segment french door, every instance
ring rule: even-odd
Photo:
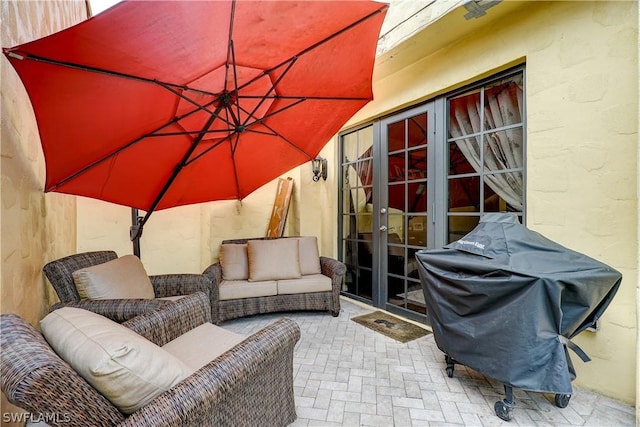
[[[432,102],[383,120],[342,136],[343,181],[342,216],[342,258],[349,268],[343,291],[351,296],[387,310],[422,320],[426,314],[424,300],[415,257],[417,251],[435,246],[434,222],[435,170],[434,152],[436,148],[433,142],[436,129]]]
[[[348,296],[426,323],[425,305],[415,255],[421,249],[438,248],[462,237],[476,226],[486,212],[513,212],[525,223],[525,118],[524,67],[519,67],[414,108],[376,121],[341,135],[340,153],[342,174],[339,235],[340,239],[339,257],[348,267],[342,291]]]

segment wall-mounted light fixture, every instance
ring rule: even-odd
[[[326,182],[327,176],[327,159],[318,156],[312,160],[313,181],[318,182],[321,176]]]

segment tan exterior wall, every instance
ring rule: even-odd
[[[575,384],[635,404],[637,358],[637,306],[636,302],[638,242],[637,164],[638,124],[638,2],[523,2],[496,21],[491,22],[492,16],[499,16],[501,7],[514,8],[513,1],[489,9],[487,15],[473,22],[462,18],[466,11],[462,8],[449,14],[433,27],[461,33],[457,36],[427,29],[425,40],[451,37],[452,43],[434,47],[425,42],[424,55],[414,62],[393,67],[393,59],[388,59],[375,85],[375,99],[351,123],[361,122],[413,103],[424,100],[518,63],[526,63],[527,155],[527,226],[562,244],[607,263],[622,272],[624,279],[618,294],[602,320],[601,329],[598,333],[584,332],[574,340],[594,359],[586,365],[574,356],[578,376]],[[416,42],[400,46],[406,50],[420,50]],[[477,26],[474,31],[465,33],[467,26]],[[489,25],[479,26],[483,19]]]
[[[1,63],[1,171],[0,194],[1,242],[0,313],[16,313],[35,325],[48,311],[49,305],[57,300],[55,293],[42,274],[42,267],[47,261],[75,252],[76,226],[75,197],[43,193],[45,167],[34,115],[27,94],[15,71],[3,56]],[[47,1],[2,1],[0,12],[2,47],[8,47],[27,42],[53,33],[86,19],[87,11],[84,1],[51,0]],[[8,403],[2,394],[2,415],[23,412]],[[6,420],[3,416],[3,425],[13,425]]]

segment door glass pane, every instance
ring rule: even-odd
[[[481,110],[480,103],[480,90],[476,89],[456,97],[449,99],[449,121],[448,126],[449,138],[455,138],[480,132],[481,128],[479,111]]]
[[[372,270],[365,268],[358,268],[358,286],[357,295],[367,299],[372,299]]]
[[[341,206],[345,207],[346,211],[345,213],[348,213],[353,210],[352,206],[353,206],[351,199],[351,194],[350,190],[346,189],[347,190],[343,190],[342,195],[343,195],[342,200],[343,205]]]
[[[417,262],[415,258],[415,254],[417,253],[419,249],[414,249],[410,248],[408,251],[407,275],[407,277],[414,279],[419,280],[419,275]]]
[[[355,161],[358,157],[358,150],[357,146],[358,142],[358,136],[356,132],[347,134],[342,137],[342,141],[343,163],[351,162]]]
[[[479,169],[480,147],[475,137],[471,137],[449,143],[449,148],[448,175],[455,175],[473,173]]]
[[[492,172],[507,169],[523,168],[523,128],[515,128],[502,131],[489,133],[485,135],[484,140],[484,156],[483,156],[485,172]]]
[[[407,280],[407,295],[406,300],[407,304],[407,308],[411,310],[419,313],[426,314],[426,307],[424,298],[424,294],[422,288],[421,283],[418,281]]]
[[[388,246],[388,273],[400,276],[404,276],[405,272],[404,255],[404,248],[396,246]]]
[[[403,182],[398,184],[393,184],[388,186],[388,199],[389,211],[391,214],[404,212],[405,208],[405,186]]]
[[[404,222],[405,216],[396,214],[388,214],[388,228],[387,233],[389,243],[404,243]]]
[[[427,178],[427,147],[418,149],[412,150],[407,153],[408,159],[408,169],[407,178],[408,180],[423,179]]]
[[[405,180],[405,152],[401,152],[394,154],[390,154],[388,157],[388,178],[389,182],[396,182]]]
[[[449,195],[449,212],[479,212],[480,184],[480,176],[470,176],[472,177],[450,178],[448,189]]]
[[[388,151],[392,152],[404,149],[405,147],[405,121],[401,121],[390,124],[387,129],[388,135]]]
[[[427,184],[426,180],[421,182],[415,182],[407,184],[408,190],[408,213],[419,212],[427,212]]]
[[[522,74],[518,74],[486,85],[484,92],[484,119],[486,129],[494,129],[516,124],[521,124],[523,115],[523,95]]]
[[[480,217],[478,216],[459,216],[449,216],[448,223],[448,243],[458,240],[466,235],[478,225]]]
[[[405,307],[405,280],[401,277],[387,276],[388,292],[388,302],[394,305]]]
[[[484,196],[484,210],[487,212],[521,212],[523,207],[522,180],[522,172],[506,172],[501,174],[485,175]]]
[[[417,216],[409,217],[408,224],[408,244],[414,246],[427,247],[427,215],[422,216]]]
[[[407,147],[411,148],[412,147],[421,146],[427,144],[427,114],[426,113],[418,115],[411,117],[408,121],[408,140]]]
[[[369,267],[369,268],[373,266],[373,248],[372,233],[360,233],[359,237],[358,246],[358,259],[359,265],[365,267]]]

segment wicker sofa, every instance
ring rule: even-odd
[[[293,349],[300,336],[300,331],[296,323],[289,319],[281,319],[241,341],[219,356],[130,414],[123,413],[56,353],[40,332],[21,318],[12,314],[0,315],[0,340],[2,351],[0,362],[1,387],[10,402],[30,412],[34,419],[44,420],[51,425],[86,427],[90,425],[111,426],[285,426],[296,420],[293,386]],[[197,293],[125,322],[123,326],[154,343],[161,347],[199,327],[219,328],[211,324],[209,299],[204,293]],[[56,312],[73,310],[105,318],[78,308],[64,308]],[[213,340],[206,340],[209,345]]]
[[[220,261],[211,265],[203,273],[212,281],[212,300],[218,301],[218,320],[222,321],[251,315],[276,312],[307,310],[312,311],[328,311],[334,316],[338,316],[340,309],[339,295],[346,269],[344,264],[334,259],[318,255],[317,241],[314,236],[266,238],[249,238],[225,240],[221,244]],[[255,267],[259,254],[267,255],[262,261],[262,267]],[[298,253],[294,254],[289,243],[297,240]],[[300,273],[291,272],[298,264],[300,268]],[[261,268],[269,270],[267,273],[255,271]],[[287,279],[289,274],[294,274],[295,279]],[[233,269],[237,270],[234,275],[229,272]],[[259,277],[252,277],[254,273]],[[286,246],[279,245],[284,242]]]

